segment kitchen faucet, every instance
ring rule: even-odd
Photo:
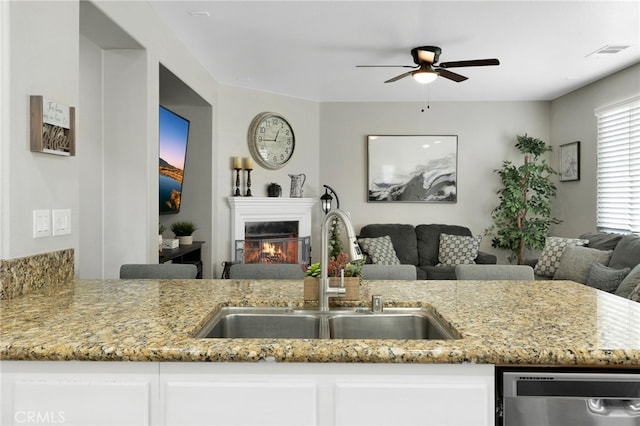
[[[344,223],[348,239],[350,260],[355,261],[363,259],[362,253],[357,241],[354,229],[349,218],[345,212],[339,209],[335,209],[327,213],[321,226],[321,277],[318,289],[319,310],[324,311],[329,311],[329,297],[345,297],[346,291],[342,282],[340,287],[330,287],[329,283],[328,270],[329,257],[328,253],[329,247],[329,234],[332,220],[337,217]]]

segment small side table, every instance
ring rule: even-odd
[[[197,266],[198,270],[196,278],[202,279],[202,252],[201,248],[205,241],[195,241],[189,245],[182,245],[174,249],[163,249],[159,254],[159,263],[165,263],[171,261],[178,264],[193,264]]]

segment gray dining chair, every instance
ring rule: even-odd
[[[455,270],[457,280],[535,280],[533,267],[526,265],[490,265],[468,264],[456,265]]]
[[[245,264],[237,263],[230,266],[229,277],[231,279],[298,279],[303,280],[305,275],[300,264]]]
[[[120,279],[195,279],[198,272],[197,266],[193,264],[123,264],[120,268]]]

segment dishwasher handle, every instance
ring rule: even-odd
[[[590,413],[595,415],[625,417],[640,417],[640,399],[613,399],[591,398],[586,400],[587,408]]]

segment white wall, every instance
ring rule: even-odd
[[[2,200],[0,204],[2,223],[2,258],[14,258],[68,248],[77,249],[79,228],[78,223],[79,202],[78,157],[65,157],[31,152],[29,146],[30,135],[29,120],[29,95],[41,95],[65,105],[77,107],[79,98],[78,73],[78,3],[74,1],[61,2],[32,1],[28,2],[2,2],[2,53],[3,59],[2,90],[2,141],[0,146],[2,163]],[[72,235],[32,239],[32,213],[33,209],[72,209]]]
[[[640,63],[611,76],[554,100],[551,105],[551,134],[555,152],[556,169],[559,152],[559,145],[576,141],[581,141],[581,168],[579,181],[558,182],[558,203],[554,203],[553,213],[565,221],[553,229],[559,236],[577,236],[584,233],[596,230],[596,183],[597,161],[597,121],[594,113],[595,109],[640,95]]]
[[[498,203],[496,192],[499,187],[499,180],[493,170],[499,168],[504,160],[522,162],[514,146],[516,135],[526,133],[549,142],[549,102],[457,102],[453,103],[432,103],[430,108],[421,113],[422,104],[413,103],[326,103],[321,105],[320,154],[320,184],[328,184],[339,194],[342,209],[350,212],[356,232],[364,225],[374,223],[406,223],[415,225],[433,223],[465,225],[476,235],[482,234],[491,223],[490,212]],[[367,203],[367,135],[458,135],[458,203]],[[498,252],[490,247],[490,237],[484,237],[481,246],[482,250],[506,257],[506,252]]]
[[[81,231],[78,253],[75,255],[78,262],[78,276],[85,277],[104,277],[104,252],[103,245],[104,213],[103,181],[104,177],[103,146],[102,69],[102,50],[86,37],[80,36],[80,96],[78,121],[83,125],[79,127],[78,138],[82,143],[78,145],[79,172],[82,182],[80,189],[80,200],[78,220]]]
[[[232,169],[232,157],[250,157],[247,134],[250,123],[255,116],[261,112],[268,111],[276,112],[284,116],[292,126],[296,139],[296,145],[293,156],[288,164],[279,170],[268,170],[256,165],[251,175],[252,185],[252,192],[255,197],[267,197],[267,185],[273,182],[281,185],[283,197],[289,197],[290,179],[287,174],[306,173],[307,179],[304,188],[304,197],[319,198],[320,148],[319,103],[262,92],[220,85],[216,120],[218,124],[217,133],[217,155],[214,162],[214,179],[217,195],[214,200],[217,237],[216,243],[218,255],[216,276],[219,277],[222,271],[220,262],[232,260],[230,250],[230,210],[227,199],[235,189],[235,175]],[[311,240],[319,247],[319,233],[317,229]],[[320,211],[319,207],[314,212],[313,223],[318,224]],[[246,190],[245,183],[246,173],[242,181],[242,191]]]
[[[206,114],[198,117],[191,147],[202,146],[203,150],[191,149],[196,161],[205,165],[191,168],[186,173],[194,173],[191,186],[185,189],[198,197],[194,217],[183,216],[181,220],[193,220],[201,226],[197,238],[207,241],[203,257],[205,277],[211,277],[212,243],[216,239],[212,229],[212,192],[210,180],[213,161],[213,106],[217,83],[193,58],[157,17],[148,4],[141,2],[111,2],[107,1],[81,5],[82,95],[84,103],[82,122],[93,125],[83,133],[88,145],[83,157],[82,180],[93,186],[82,190],[83,228],[81,246],[86,249],[77,254],[82,264],[79,275],[83,278],[104,278],[117,277],[120,263],[157,263],[158,191],[158,106],[160,99],[159,63],[167,66],[208,105],[206,112],[191,110],[187,115]]]

